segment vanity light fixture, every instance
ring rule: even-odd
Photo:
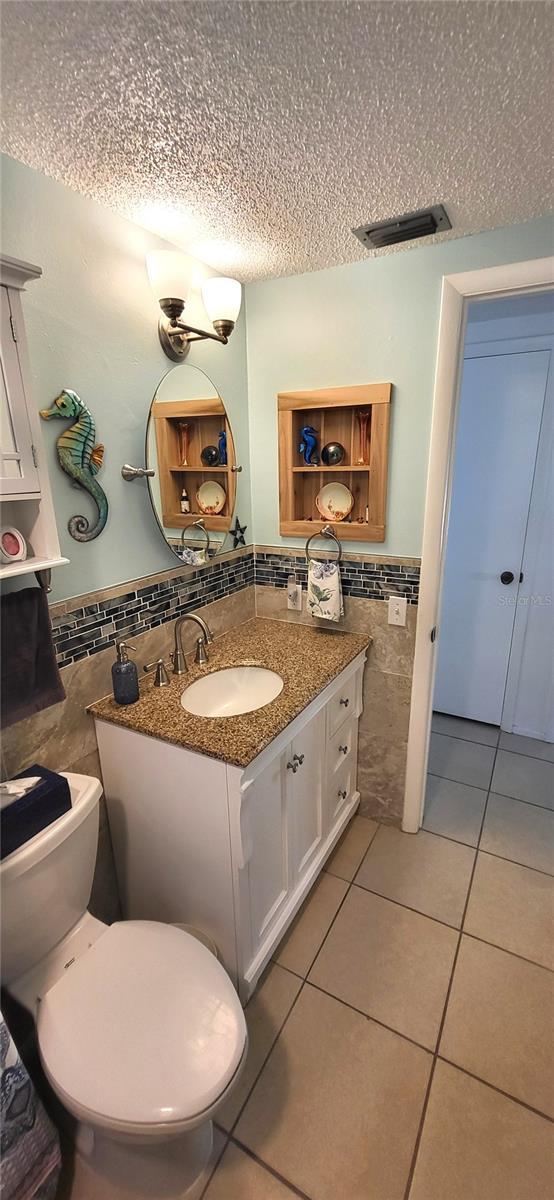
[[[201,289],[204,306],[215,332],[209,332],[190,325],[180,319],[185,307],[190,285],[186,280],[191,271],[186,256],[176,251],[152,251],[147,256],[147,270],[151,286],[162,310],[158,328],[160,342],[165,353],[173,361],[180,362],[187,356],[192,341],[210,339],[226,345],[235,324],[241,307],[241,284],[235,279],[213,276],[204,280]]]

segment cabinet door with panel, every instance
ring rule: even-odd
[[[324,791],[325,735],[326,713],[322,708],[292,741],[286,765],[289,808],[291,862],[291,876],[294,885],[304,876],[317,856],[328,830]]]
[[[252,960],[279,917],[289,895],[290,883],[288,848],[287,791],[285,781],[285,755],[280,754],[271,760],[245,791],[242,802],[246,809],[243,838],[248,844],[248,857],[244,868],[241,872],[241,903],[242,923],[245,929],[250,929],[250,954],[245,957]]]
[[[0,287],[1,300],[1,334],[0,347],[1,375],[0,388],[0,492],[4,497],[40,492],[40,487],[38,474],[35,463],[33,441],[15,335],[15,328],[8,289],[4,286]]]

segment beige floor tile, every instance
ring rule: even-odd
[[[456,965],[439,1052],[444,1057],[541,1112],[551,1114],[554,1110],[554,1058],[551,1033],[554,998],[554,975],[543,968],[521,960],[501,950],[463,936]]]
[[[481,849],[538,870],[554,874],[554,814],[538,807],[490,793],[480,845]]]
[[[550,1125],[546,1120],[439,1060],[435,1072],[409,1200],[551,1200],[554,1171],[553,1144]]]
[[[431,1055],[306,984],[236,1126],[238,1139],[313,1200],[401,1200],[405,1189],[431,1064]]]
[[[551,876],[513,863],[507,860],[479,853],[463,930],[554,971],[554,880]]]
[[[437,712],[433,712],[432,731],[438,733],[463,739],[490,746],[497,746],[500,730],[495,726]]]
[[[554,763],[518,753],[512,753],[506,750],[499,750],[497,756],[491,785],[491,789],[496,793],[550,809],[554,808]]]
[[[309,975],[309,981],[430,1049],[435,1047],[458,939],[456,931],[360,888],[352,887]]]
[[[217,1121],[225,1129],[231,1129],[246,1098],[296,997],[301,986],[301,979],[276,964],[272,964],[245,1010],[249,1039],[247,1061],[235,1088],[217,1115]]]
[[[283,967],[303,977],[307,974],[337,911],[348,889],[348,883],[323,871],[316,882],[290,928],[277,949],[274,959]]]
[[[204,1195],[204,1200],[292,1200],[295,1194],[268,1171],[237,1146],[230,1142],[216,1170]]]
[[[554,743],[545,741],[516,734],[501,732],[499,742],[499,747],[504,750],[554,762]]]
[[[356,877],[356,883],[384,896],[459,928],[463,914],[475,853],[473,849],[423,831],[415,835],[406,834],[393,827],[381,827],[367,853]]]
[[[377,830],[378,826],[374,820],[355,815],[325,865],[325,869],[332,874],[348,881],[352,880]]]
[[[479,744],[458,738],[431,732],[429,752],[428,770],[432,774],[477,787],[487,789],[489,788],[496,751],[494,747]]]
[[[427,780],[423,826],[427,830],[472,846],[477,846],[487,794],[485,790],[429,774]]]

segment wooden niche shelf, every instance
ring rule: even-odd
[[[348,387],[284,393],[278,394],[280,511],[280,534],[307,537],[327,524],[316,508],[316,496],[324,485],[333,481],[345,484],[354,496],[354,505],[349,516],[339,523],[335,522],[340,540],[380,542],[385,540],[390,404],[392,386],[389,382]],[[301,441],[301,428],[309,424],[316,430],[318,454],[328,442],[339,442],[345,449],[344,458],[338,466],[306,466],[298,448]],[[366,437],[362,441],[358,416],[360,410],[368,410]]]
[[[152,412],[154,419],[163,523],[167,528],[182,529],[191,525],[201,517],[207,530],[229,531],[234,510],[236,489],[235,452],[232,434],[222,401],[217,398],[199,398],[193,400],[154,402]],[[201,484],[211,480],[219,482],[226,492],[226,502],[220,514],[205,514],[199,509],[196,494]],[[208,467],[201,462],[201,450],[208,445],[218,446],[219,434],[222,429],[226,431],[227,465]],[[180,423],[186,421],[189,426],[187,464],[180,462]],[[191,507],[189,515],[180,512],[180,500],[183,487],[187,490]]]

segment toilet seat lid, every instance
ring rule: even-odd
[[[38,1017],[38,1039],[45,1072],[63,1100],[111,1122],[153,1125],[185,1121],[198,1115],[215,1103],[237,1071],[245,1046],[246,1026],[239,998],[224,968],[200,941],[178,928],[150,921],[132,921],[113,924],[41,999]]]

